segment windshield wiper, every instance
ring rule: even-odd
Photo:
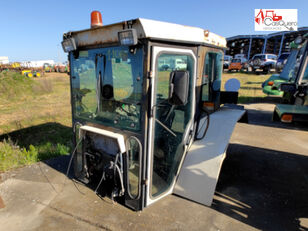
[[[177,135],[170,129],[160,121],[159,120],[155,118],[155,121],[159,124],[166,130],[175,137],[177,137]]]
[[[103,57],[103,77],[100,69],[97,82],[97,89],[96,93],[97,99],[97,112],[101,111],[100,107],[101,103],[102,84],[102,82],[104,82],[105,73],[106,63],[106,56],[102,54],[96,54],[95,61],[95,67],[97,71],[98,59],[98,57]]]

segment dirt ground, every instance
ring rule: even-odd
[[[283,230],[308,230],[308,127],[301,124],[287,125],[271,122],[271,117],[277,98],[269,99],[264,97],[260,89],[260,78],[267,78],[267,76],[258,77],[241,75],[240,79],[243,85],[241,90],[245,97],[252,98],[259,103],[244,104],[248,112],[249,124],[238,123],[234,131],[221,172],[212,207],[207,207],[173,195],[167,197],[140,212],[135,212],[121,205],[112,203],[108,198],[101,199],[90,189],[81,185],[74,186],[73,182],[66,179],[64,174],[70,157],[65,156],[0,174],[0,230],[153,230]],[[33,115],[46,113],[46,120],[61,118],[69,118],[70,111],[67,88],[68,80],[64,73],[60,79],[58,74],[48,74],[48,81],[52,82],[56,91],[44,96],[47,103],[41,106],[37,107],[42,98],[36,98],[29,103],[26,108],[21,107],[14,113],[22,123],[26,118],[29,109]],[[8,110],[7,119],[13,121],[17,118],[11,116]],[[243,90],[248,90],[251,95],[247,95]],[[67,99],[67,103],[63,105],[63,99]],[[5,119],[6,113],[0,118]],[[225,78],[232,78],[231,74]],[[71,124],[65,120],[65,124]],[[49,86],[47,81],[44,85]],[[46,81],[42,79],[37,81]]]
[[[250,124],[239,123],[236,127],[230,143],[217,186],[214,201],[210,208],[173,195],[169,196],[140,212],[135,212],[121,205],[112,203],[108,198],[101,199],[90,189],[81,185],[76,188],[70,180],[66,180],[64,174],[69,160],[66,156],[22,168],[2,174],[0,182],[0,193],[2,200],[0,204],[0,224],[1,230],[145,230],[270,230],[308,230],[308,128],[301,126],[285,126],[278,123],[274,124],[270,122],[270,115],[273,105],[266,105],[248,104]]]

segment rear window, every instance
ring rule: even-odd
[[[279,59],[287,59],[289,55],[290,54],[281,54],[279,57]]]
[[[277,59],[277,56],[273,55],[267,55],[267,58],[270,59]]]
[[[255,56],[254,56],[253,60],[258,59],[264,60],[265,59],[265,55],[257,55]]]
[[[232,59],[232,62],[235,63],[240,63],[242,61],[239,59]]]

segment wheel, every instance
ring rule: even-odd
[[[268,74],[270,69],[269,66],[265,66],[263,69],[263,73],[266,74]]]
[[[260,58],[256,58],[253,62],[253,65],[256,66],[260,66],[261,64],[261,59]]]
[[[41,73],[39,72],[37,72],[36,75],[36,77],[41,77]]]
[[[294,104],[297,105],[303,105],[305,100],[304,98],[297,96],[295,99],[295,100]]]
[[[273,112],[272,120],[275,121],[280,121],[280,119],[276,111]]]

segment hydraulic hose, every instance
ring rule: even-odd
[[[209,110],[204,109],[206,108],[201,107],[201,110],[206,113],[207,118],[206,127],[202,136],[199,139],[196,135],[195,138],[195,140],[202,140],[205,136],[208,130],[210,121],[210,115],[208,111]],[[202,113],[200,113],[198,120],[197,129],[196,134],[198,134],[198,131],[201,118]]]
[[[66,177],[68,177],[69,172],[71,165],[73,159],[77,149],[79,145],[83,139],[83,136],[78,142],[75,147],[72,153],[68,166],[66,173]]]
[[[97,191],[99,188],[101,184],[105,178],[105,169],[109,167],[111,169],[113,168],[114,174],[114,178],[116,177],[116,173],[118,173],[120,181],[121,187],[121,189],[120,196],[124,195],[124,191],[125,193],[123,178],[120,168],[117,163],[118,161],[119,154],[117,154],[115,160],[115,162],[111,161],[109,166],[108,165],[104,168],[102,176],[95,190],[95,193],[97,193]]]

